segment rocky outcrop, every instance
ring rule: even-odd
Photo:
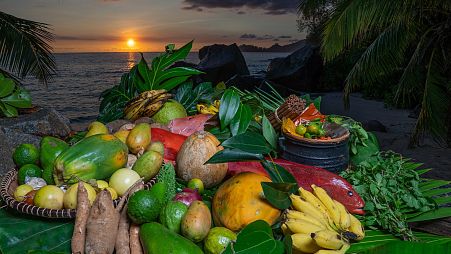
[[[214,45],[202,47],[199,51],[199,56],[200,62],[196,68],[205,72],[205,74],[200,75],[202,79],[210,81],[214,84],[224,81],[224,82],[228,80],[232,77],[236,75],[240,76],[243,75],[250,75],[247,65],[243,56],[240,50],[236,44],[224,45],[214,44]]]
[[[227,87],[234,86],[242,90],[252,90],[256,88],[256,87],[260,87],[264,84],[265,80],[263,78],[256,76],[251,75],[247,75],[241,76],[236,75],[225,82],[225,83]]]
[[[29,114],[21,115],[16,118],[0,118],[0,155],[2,159],[2,163],[0,163],[0,174],[3,174],[12,169],[14,165],[12,158],[12,154],[15,147],[23,143],[30,143],[39,147],[40,140],[44,136],[67,137],[71,132],[69,120],[53,109],[40,109],[37,111]]]
[[[267,70],[266,79],[296,91],[313,91],[320,83],[320,78],[322,71],[323,63],[322,65],[322,60],[319,54],[319,47],[306,42],[305,45],[288,56],[284,58],[277,58],[272,60],[269,65]]]

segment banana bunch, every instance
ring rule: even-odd
[[[161,90],[154,90],[146,91],[140,94],[128,102],[125,106],[124,112],[125,118],[131,120],[135,120],[141,117],[150,117],[154,115],[163,105],[166,101],[173,97],[172,95],[162,88]]]
[[[347,211],[343,205],[329,196],[325,190],[312,184],[313,193],[299,187],[299,195],[292,194],[290,197],[292,202],[292,209],[285,210],[285,220],[281,227],[282,230],[285,235],[291,235],[293,247],[293,249],[302,253],[329,254],[344,254],[350,247],[350,240],[359,240],[363,239],[365,235],[364,230],[359,220]]]
[[[220,102],[219,100],[215,100],[213,104],[208,105],[204,103],[200,103],[196,105],[196,106],[198,113],[203,114],[211,114],[213,115],[219,112]]]

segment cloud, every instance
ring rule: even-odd
[[[250,34],[246,33],[242,35],[241,34],[240,39],[244,39],[261,40],[272,40],[276,38],[272,35],[268,35],[268,34],[262,36],[258,36],[255,34]]]
[[[289,13],[296,13],[297,1],[289,0],[184,0],[184,3],[188,5],[182,9],[189,9],[189,10],[201,8],[234,8],[232,9],[240,8],[261,9],[265,11],[265,14],[272,15],[281,15]]]

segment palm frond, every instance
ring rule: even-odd
[[[417,144],[421,133],[423,133],[427,130],[432,131],[430,132],[442,142],[446,138],[447,124],[448,117],[447,115],[449,106],[451,102],[449,95],[449,81],[443,75],[442,70],[444,67],[444,60],[441,56],[437,47],[434,47],[429,58],[427,66],[427,72],[424,87],[423,98],[421,104],[421,110],[411,137],[411,145]]]
[[[56,70],[54,59],[52,55],[52,48],[49,43],[53,41],[54,37],[48,24],[22,19],[0,11],[0,66],[13,73],[21,79],[28,75],[32,75],[42,82],[46,85],[49,80]]]
[[[394,69],[398,68],[403,61],[405,52],[411,41],[416,35],[415,31],[411,27],[402,22],[400,23],[395,23],[385,29],[371,44],[364,52],[351,70],[346,79],[344,94],[345,102],[346,106],[349,106],[349,94],[356,88],[363,84],[368,86],[378,81],[379,77],[392,73]]]

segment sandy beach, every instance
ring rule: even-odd
[[[433,169],[424,176],[431,178],[447,180],[451,180],[451,148],[446,148],[442,147],[429,138],[425,138],[418,147],[412,149],[408,148],[410,133],[414,126],[416,119],[409,117],[410,111],[399,109],[390,109],[385,107],[383,102],[365,99],[359,94],[353,94],[351,97],[349,110],[345,110],[341,91],[340,92],[326,93],[321,95],[322,99],[321,112],[325,114],[336,114],[348,116],[363,123],[373,120],[377,120],[386,127],[386,132],[374,132],[378,137],[382,150],[391,150],[413,159],[414,161],[424,163],[424,167]]]

